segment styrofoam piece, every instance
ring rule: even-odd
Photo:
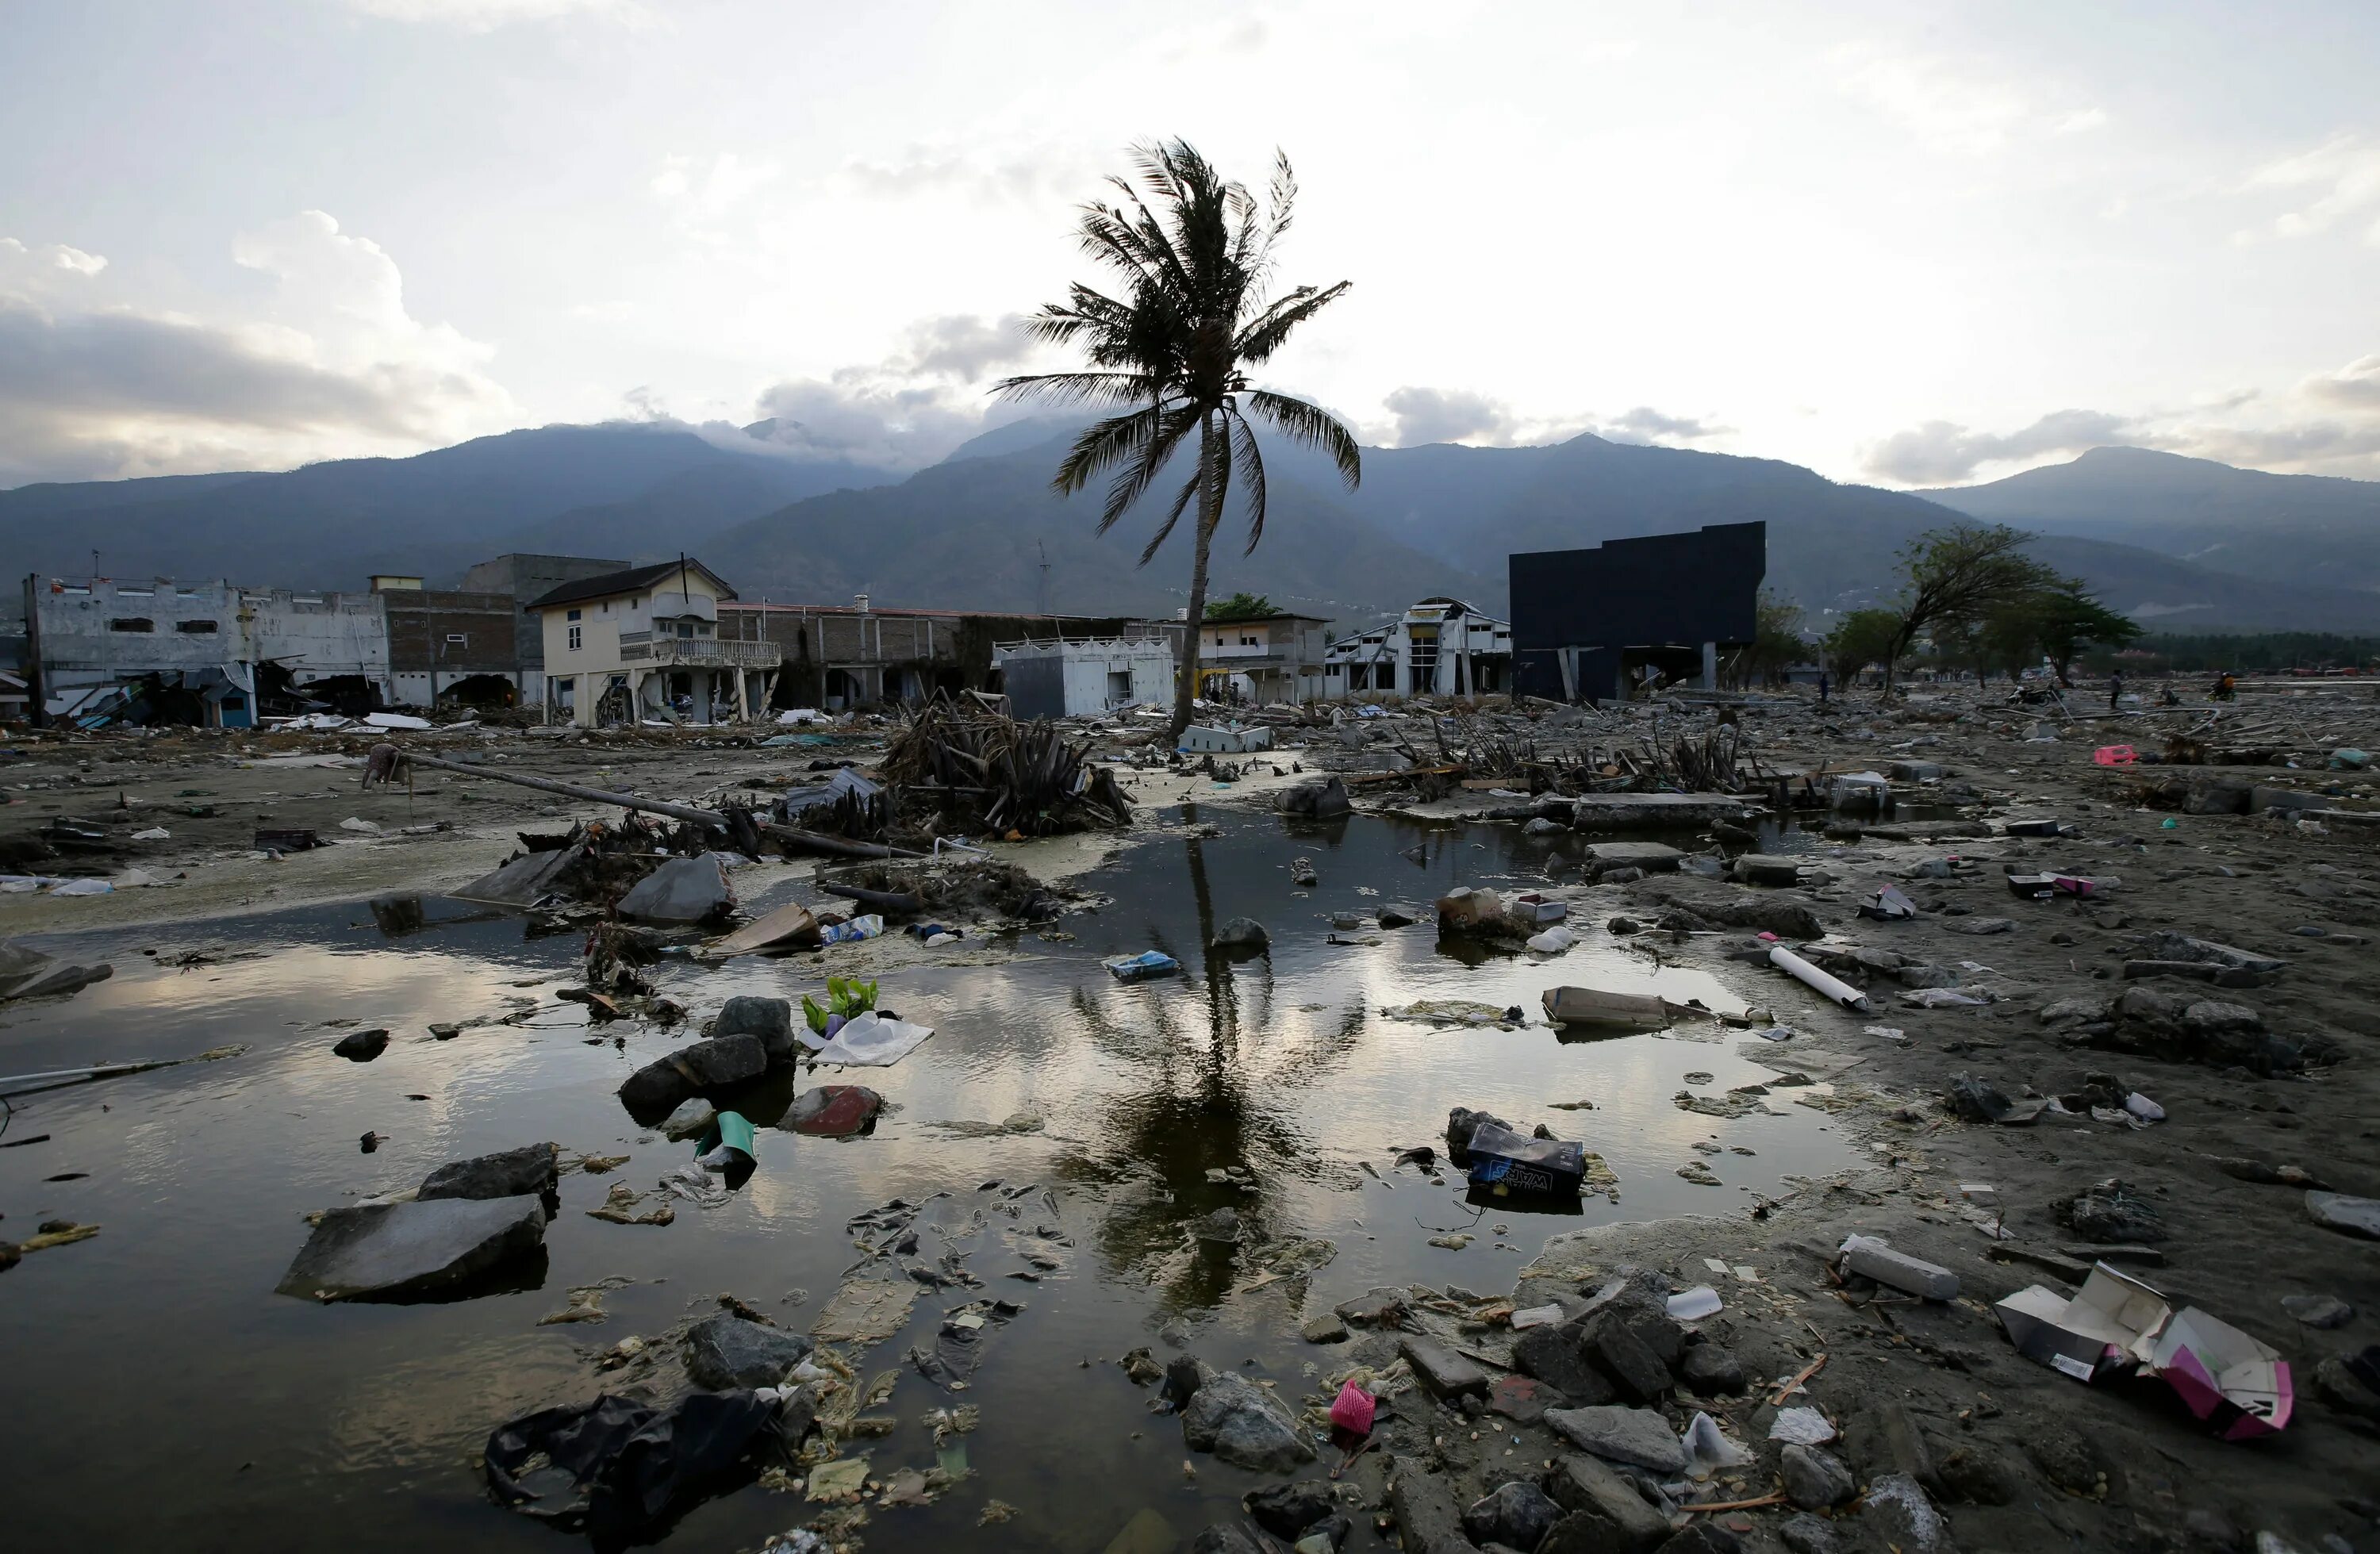
[[[1778,1410],[1773,1419],[1767,1439],[1806,1446],[1818,1446],[1835,1439],[1837,1430],[1818,1409],[1808,1406],[1793,1406]]]
[[[1708,1317],[1723,1308],[1722,1299],[1711,1286],[1706,1284],[1694,1286],[1668,1297],[1666,1303],[1667,1315],[1677,1321],[1694,1321]]]
[[[1949,1300],[1956,1299],[1961,1285],[1957,1275],[1949,1269],[1898,1251],[1880,1239],[1853,1234],[1846,1239],[1839,1249],[1842,1269],[1928,1299]]]

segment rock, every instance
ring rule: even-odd
[[[421,1295],[455,1286],[540,1248],[547,1215],[538,1196],[489,1199],[446,1198],[332,1208],[324,1213],[277,1288],[285,1294],[330,1300]]]
[[[794,1009],[789,1000],[740,994],[726,1001],[707,1031],[713,1038],[746,1034],[759,1038],[771,1067],[795,1063],[805,1052],[794,1035]]]
[[[1562,833],[1567,828],[1554,820],[1544,817],[1537,817],[1530,819],[1523,828],[1524,833],[1532,836],[1548,836]]]
[[[1253,952],[1268,951],[1269,943],[1269,934],[1263,925],[1249,917],[1240,917],[1228,921],[1217,931],[1211,948]]]
[[[1888,1474],[1870,1481],[1861,1520],[1873,1525],[1883,1539],[1905,1554],[1949,1554],[1953,1548],[1948,1525],[1920,1486],[1905,1474]]]
[[[699,1137],[709,1131],[716,1120],[717,1111],[710,1101],[700,1097],[693,1097],[679,1104],[659,1126],[666,1138],[678,1142]]]
[[[1739,1393],[1744,1390],[1748,1380],[1744,1366],[1731,1352],[1714,1342],[1707,1342],[1686,1348],[1678,1368],[1679,1379],[1696,1394],[1704,1397]]]
[[[1850,1498],[1856,1487],[1850,1470],[1822,1449],[1787,1443],[1780,1453],[1780,1468],[1787,1495],[1796,1506],[1812,1511],[1829,1508]]]
[[[2036,1014],[2037,1021],[2045,1025],[2056,1024],[2067,1021],[2098,1021],[2107,1017],[2109,1001],[2103,997],[2077,995],[2059,999],[2043,1007]],[[2131,989],[2145,992],[2151,989]]]
[[[1308,1319],[1301,1328],[1301,1335],[1308,1343],[1328,1344],[1344,1342],[1350,1336],[1344,1319],[1333,1313]]]
[[[1676,871],[1685,855],[1678,847],[1656,842],[1609,842],[1591,844],[1585,850],[1588,870],[1599,879],[1606,870],[1625,868],[1635,868],[1642,874]]]
[[[669,857],[621,897],[616,909],[620,917],[638,921],[665,924],[696,924],[724,917],[735,904],[723,868],[715,856],[707,853],[695,857]]]
[[[1491,1389],[1488,1402],[1488,1411],[1524,1425],[1538,1423],[1548,1409],[1567,1406],[1573,1402],[1543,1382],[1525,1376],[1508,1375],[1499,1378]]]
[[[1733,859],[1729,870],[1730,878],[1741,883],[1772,886],[1791,886],[1799,882],[1802,867],[1801,860],[1790,856],[1752,854],[1744,854]]]
[[[1469,1142],[1479,1126],[1491,1123],[1513,1132],[1510,1124],[1495,1115],[1461,1107],[1451,1109],[1445,1138],[1451,1163],[1457,1169],[1465,1169],[1470,1165]]]
[[[1737,1536],[1718,1524],[1714,1519],[1706,1517],[1686,1526],[1660,1546],[1660,1554],[1737,1554],[1742,1545]]]
[[[1952,1076],[1946,1099],[1953,1113],[1967,1122],[2010,1125],[2030,1125],[2046,1107],[2046,1100],[2015,1100],[1987,1082],[1964,1073]]]
[[[1581,1449],[1610,1460],[1671,1475],[1682,1472],[1687,1463],[1682,1446],[1661,1414],[1650,1409],[1607,1405],[1548,1411],[1546,1420],[1565,1438]]]
[[[2337,1296],[2306,1294],[2282,1297],[2280,1304],[2287,1314],[2303,1325],[2319,1329],[2330,1329],[2342,1326],[2354,1317],[2354,1306]]]
[[[828,1085],[805,1091],[791,1102],[776,1124],[781,1129],[804,1135],[833,1138],[847,1137],[870,1131],[884,1108],[883,1097],[868,1087],[854,1085]],[[1001,1123],[1002,1131],[1012,1133],[1038,1132],[1038,1120],[1021,1112]]]
[[[2073,1495],[2091,1495],[2102,1489],[2107,1464],[2091,1442],[2079,1431],[2044,1420],[2029,1426],[2019,1440],[2025,1455],[2054,1487]]]
[[[1609,1402],[1614,1395],[1610,1384],[1588,1360],[1580,1342],[1579,1329],[1575,1325],[1562,1324],[1529,1329],[1513,1343],[1513,1367],[1562,1393],[1572,1404],[1588,1405]]]
[[[418,1199],[492,1199],[553,1193],[558,1180],[557,1145],[546,1142],[442,1165],[424,1178],[417,1193]]]
[[[1293,1554],[1335,1554],[1353,1532],[1353,1523],[1345,1513],[1334,1513],[1308,1527],[1293,1545]]]
[[[2057,1218],[2086,1240],[2112,1244],[2150,1244],[2167,1239],[2158,1211],[2127,1183],[2114,1177],[2095,1184],[2068,1203],[2058,1207]]]
[[[2203,1039],[2236,1034],[2263,1031],[2266,1023],[2261,1014],[2249,1006],[2209,1000],[2192,1002],[2187,1005],[2181,1015],[2181,1026],[2186,1033]]]
[[[1274,806],[1280,813],[1308,819],[1326,819],[1341,818],[1352,813],[1352,803],[1342,781],[1335,775],[1325,778],[1310,779],[1277,794]]]
[[[2026,1493],[2026,1482],[2007,1455],[1980,1441],[1968,1439],[1942,1454],[1937,1471],[1949,1499],[1974,1504],[2003,1505],[2013,1503]]]
[[[1580,1328],[1579,1342],[1587,1359],[1613,1383],[1620,1396],[1639,1403],[1652,1403],[1667,1396],[1672,1384],[1667,1366],[1633,1329],[1623,1310],[1606,1310],[1591,1317]]]
[[[1294,1540],[1312,1525],[1333,1513],[1337,1507],[1336,1496],[1328,1481],[1303,1480],[1253,1490],[1243,1498],[1243,1507],[1260,1527],[1284,1538]]]
[[[1362,1296],[1340,1304],[1334,1308],[1335,1314],[1351,1325],[1366,1327],[1393,1327],[1397,1325],[1410,1298],[1402,1287],[1376,1287]]]
[[[1376,921],[1380,928],[1387,929],[1410,926],[1416,920],[1413,916],[1399,908],[1392,906],[1384,906],[1376,913]]]
[[[1427,1338],[1408,1334],[1401,1341],[1400,1350],[1416,1378],[1441,1401],[1465,1396],[1486,1397],[1490,1378],[1482,1367]]]
[[[1564,1454],[1548,1471],[1543,1484],[1550,1498],[1568,1513],[1554,1530],[1568,1529],[1562,1548],[1572,1554],[1644,1554],[1671,1536],[1666,1517],[1645,1499],[1631,1481],[1600,1459],[1590,1455]],[[1550,1533],[1547,1549],[1554,1548]]]
[[[2374,1422],[2380,1422],[2380,1345],[2371,1345],[2356,1354],[2334,1354],[2320,1361],[2314,1368],[2314,1390],[2325,1403],[2338,1411]]]
[[[1286,1473],[1315,1458],[1317,1453],[1284,1406],[1268,1390],[1235,1372],[1214,1372],[1201,1366],[1198,1384],[1182,1414],[1184,1442],[1191,1450],[1209,1452],[1233,1465],[1262,1473]]]
[[[1615,936],[1632,935],[1641,930],[1641,924],[1634,919],[1624,915],[1612,917],[1606,925],[1608,932]]]
[[[1840,1545],[1830,1523],[1817,1516],[1803,1512],[1791,1517],[1778,1528],[1779,1536],[1791,1554],[1839,1554]]]
[[[1463,1535],[1462,1514],[1444,1482],[1431,1475],[1420,1459],[1402,1456],[1390,1459],[1390,1508],[1399,1531],[1404,1554],[1475,1554],[1475,1546]]]
[[[1633,866],[1603,868],[1596,877],[1595,883],[1601,885],[1621,885],[1634,883],[1645,878],[1645,870]]]
[[[619,1087],[618,1096],[630,1114],[641,1121],[663,1119],[684,1100],[696,1094],[724,1088],[761,1075],[768,1068],[766,1051],[758,1037],[735,1035],[707,1039],[679,1050],[637,1071]]]
[[[713,1390],[775,1386],[813,1352],[810,1339],[722,1312],[696,1323],[685,1335],[684,1354],[686,1372],[698,1386]]]
[[[2309,1191],[2305,1196],[2305,1208],[2315,1223],[2328,1229],[2366,1239],[2380,1240],[2380,1199],[2359,1197],[2335,1192]]]
[[[1235,1209],[1226,1207],[1214,1210],[1197,1222],[1195,1234],[1200,1241],[1222,1244],[1236,1244],[1241,1238],[1241,1227]]]
[[[1475,1544],[1494,1543],[1523,1550],[1535,1550],[1561,1513],[1560,1508],[1535,1485],[1515,1480],[1501,1485],[1469,1507],[1463,1515],[1463,1529]]]
[[[333,1049],[334,1054],[354,1062],[369,1062],[381,1055],[389,1043],[390,1034],[385,1028],[373,1028],[350,1032],[335,1043]]]
[[[1238,1525],[1231,1524],[1215,1524],[1201,1531],[1190,1545],[1191,1554],[1274,1554],[1265,1539]]]
[[[1150,1507],[1144,1507],[1133,1516],[1106,1547],[1102,1554],[1172,1554],[1180,1543],[1172,1526],[1161,1513]]]

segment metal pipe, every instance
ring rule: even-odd
[[[400,764],[418,764],[470,776],[481,777],[636,811],[653,813],[724,832],[729,825],[724,817],[713,811],[520,773],[494,771],[442,758],[406,752],[399,756]],[[755,818],[761,834],[837,856],[870,858],[919,857],[924,854],[820,833]]]

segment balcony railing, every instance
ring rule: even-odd
[[[656,639],[651,646],[650,662],[658,667],[771,668],[782,663],[782,650],[774,643],[700,638],[664,638]],[[625,662],[631,655],[624,650],[622,656]]]

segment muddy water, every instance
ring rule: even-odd
[[[548,1548],[577,1543],[488,1502],[476,1453],[501,1420],[601,1390],[580,1350],[664,1329],[727,1291],[804,1328],[852,1262],[845,1219],[889,1197],[1037,1182],[1056,1189],[1073,1244],[1067,1268],[1031,1284],[1004,1277],[1023,1263],[988,1232],[970,1265],[993,1294],[1025,1301],[965,1395],[984,1419],[965,1446],[976,1476],[934,1506],[877,1512],[868,1547],[1100,1549],[1135,1511],[1152,1505],[1186,1538],[1233,1505],[1249,1477],[1204,1457],[1189,1479],[1179,1432],[1109,1360],[1168,1326],[1219,1366],[1253,1366],[1294,1397],[1329,1356],[1296,1339],[1296,1319],[1377,1283],[1415,1281],[1500,1291],[1550,1231],[1615,1219],[1735,1211],[1783,1175],[1839,1169],[1849,1153],[1814,1111],[1719,1123],[1671,1105],[1689,1071],[1707,1071],[1712,1090],[1766,1076],[1723,1041],[1656,1035],[1565,1043],[1546,1028],[1446,1030],[1384,1018],[1381,1006],[1437,996],[1536,1008],[1545,986],[1584,980],[1731,1008],[1791,992],[1669,969],[1598,929],[1561,961],[1447,953],[1426,927],[1351,934],[1378,943],[1330,945],[1328,915],[1400,904],[1420,915],[1449,886],[1574,882],[1563,855],[1501,829],[1417,829],[1367,819],[1293,834],[1270,818],[1196,811],[1224,834],[1156,840],[1081,880],[1113,904],[1064,920],[1071,942],[1022,937],[1006,964],[916,970],[886,982],[883,1003],[939,1033],[897,1068],[857,1074],[899,1106],[870,1137],[833,1143],[762,1129],[758,1172],[728,1206],[651,1229],[588,1220],[612,1179],[646,1187],[692,1152],[632,1125],[611,1093],[626,1073],[686,1038],[652,1032],[594,1036],[551,993],[572,979],[575,939],[525,940],[516,920],[459,918],[392,941],[357,906],[43,943],[116,963],[117,976],[63,1004],[12,1012],[0,1033],[0,1074],[248,1044],[246,1055],[28,1098],[0,1136],[0,1237],[57,1216],[103,1225],[95,1240],[36,1254],[0,1279],[0,1459],[10,1465],[9,1545],[253,1549]],[[320,1306],[273,1293],[313,1209],[410,1184],[442,1160],[552,1137],[571,1151],[631,1154],[617,1178],[568,1177],[543,1262],[505,1292],[443,1305]],[[1390,1162],[1400,1146],[1438,1141],[1454,1103],[1582,1137],[1618,1171],[1621,1198],[1566,1218],[1466,1206],[1458,1176],[1439,1186]],[[702,1014],[733,993],[814,990],[832,964],[817,956],[710,969],[663,961],[664,989]],[[1229,1205],[1251,1238],[1326,1236],[1339,1253],[1305,1291],[1190,1234],[1192,1221]],[[725,1550],[804,1521],[801,1504],[752,1487],[688,1515],[666,1546]],[[920,1414],[951,1400],[911,1372],[892,1398],[899,1431],[862,1448],[880,1472],[935,1461]],[[1243,914],[1270,927],[1271,955],[1232,964],[1200,951],[1214,925]],[[622,1276],[601,1325],[536,1326],[575,1286]],[[1098,961],[1156,947],[1184,961],[1184,977],[1123,987]],[[387,1053],[365,1066],[332,1055],[335,1018],[392,1027]],[[921,1299],[910,1331],[875,1352],[869,1370],[892,1366],[965,1291]],[[261,956],[166,970],[140,951],[204,941]],[[499,1015],[532,998],[546,1007],[533,1021],[431,1039],[428,1023]],[[1753,1150],[1707,1158],[1725,1186],[1693,1186],[1673,1173],[1704,1137]],[[1040,1133],[970,1139],[932,1123],[1040,1116]],[[1236,1164],[1255,1172],[1258,1192],[1209,1184],[1208,1171]],[[990,1496],[1018,1508],[1007,1524],[977,1527]],[[1289,882],[1299,856],[1320,873],[1311,892]],[[1461,1252],[1427,1244],[1452,1230],[1476,1237]],[[791,1090],[750,1098],[763,1119]]]

